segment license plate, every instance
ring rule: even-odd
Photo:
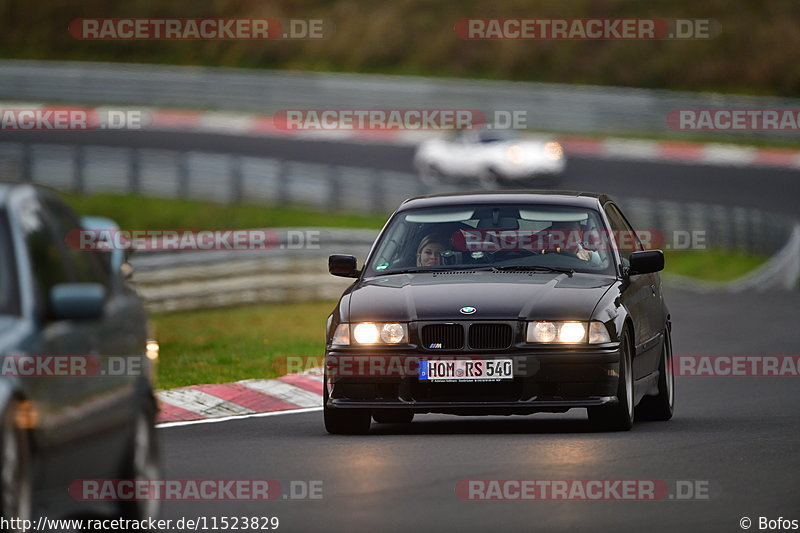
[[[471,360],[421,360],[419,366],[419,380],[426,381],[471,382],[480,381],[500,381],[513,379],[513,364],[511,359],[473,359]]]

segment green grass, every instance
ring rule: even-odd
[[[769,258],[765,256],[740,251],[711,250],[707,251],[665,251],[665,273],[672,273],[706,281],[729,281],[745,275],[761,265]]]
[[[103,194],[80,195],[60,193],[67,203],[80,214],[87,215],[104,216],[115,220],[123,229],[242,229],[272,227],[342,227],[380,229],[389,215],[369,215],[356,213],[330,212],[318,209],[295,207],[280,207],[245,204],[226,205],[194,200],[170,199],[131,195]]]
[[[194,384],[221,383],[254,378],[273,378],[287,373],[286,356],[313,356],[308,365],[321,364],[325,346],[325,325],[327,317],[335,306],[335,302],[311,302],[307,303],[272,304],[234,308],[158,314],[151,317],[160,346],[156,386],[161,390]]]

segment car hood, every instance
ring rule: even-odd
[[[597,303],[615,281],[612,276],[577,273],[570,277],[565,274],[504,272],[498,273],[477,271],[473,272],[433,274],[429,273],[392,275],[368,279],[355,284],[350,291],[349,321],[361,321],[494,320],[537,319],[562,320],[588,320]],[[470,315],[460,313],[461,307],[473,307],[477,310]]]

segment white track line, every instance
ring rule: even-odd
[[[299,414],[322,411],[322,406],[318,407],[294,409],[280,411],[276,411],[243,415],[185,421],[168,422],[155,425],[159,429],[202,424],[214,423],[253,418],[258,418],[272,416]]]

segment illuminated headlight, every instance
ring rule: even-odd
[[[526,338],[527,343],[544,343],[577,344],[582,343],[597,344],[610,342],[610,337],[604,324],[600,322],[559,322],[537,321],[528,323]]]
[[[353,325],[353,337],[356,343],[361,344],[398,344],[407,342],[408,336],[407,325],[400,323],[359,323]]]
[[[552,160],[560,160],[563,156],[564,151],[562,146],[558,142],[552,141],[546,143],[544,147],[545,154]]]
[[[159,343],[155,340],[151,339],[146,342],[146,357],[151,360],[157,360],[159,356],[159,349],[160,351]]]
[[[507,160],[512,163],[516,164],[520,164],[524,162],[525,156],[523,148],[517,145],[512,145],[507,148],[506,153]]]

